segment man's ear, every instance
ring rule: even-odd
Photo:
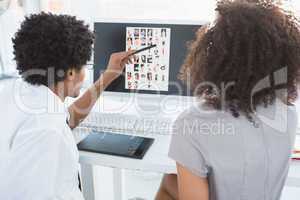
[[[75,70],[76,69],[72,68],[68,70],[67,69],[66,76],[66,80],[70,81],[74,79],[75,77]]]

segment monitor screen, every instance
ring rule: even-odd
[[[97,79],[101,73],[105,70],[111,53],[132,49],[137,50],[153,45],[157,46],[137,54],[133,64],[125,65],[124,73],[107,87],[106,91],[117,92],[126,92],[124,93],[135,92],[149,94],[177,95],[188,96],[192,94],[189,88],[178,79],[178,74],[187,53],[187,43],[195,38],[195,33],[202,25],[166,24],[132,23],[112,23],[103,22],[94,24],[96,39],[94,49],[94,78]]]

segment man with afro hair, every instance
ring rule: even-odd
[[[92,55],[92,45],[94,41],[94,35],[83,21],[79,20],[72,16],[42,13],[31,15],[27,17],[13,38],[14,52],[17,68],[21,78],[1,81],[0,96],[1,123],[0,150],[0,175],[1,179],[0,188],[0,199],[11,200],[51,200],[55,199],[74,200],[82,200],[83,196],[80,190],[80,180],[79,155],[71,129],[75,128],[88,114],[104,89],[123,72],[124,66],[133,59],[130,55],[134,51],[115,53],[111,55],[107,68],[93,85],[65,111],[63,103],[66,97],[78,97],[85,75],[85,66]]]

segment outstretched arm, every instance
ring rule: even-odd
[[[93,107],[101,94],[110,83],[122,74],[125,65],[131,62],[132,57],[129,55],[134,52],[132,51],[125,52],[115,53],[111,55],[110,60],[108,66],[106,70],[92,86],[78,99],[69,107],[69,111],[70,115],[69,124],[70,128],[73,129],[77,127],[87,116],[90,112]]]

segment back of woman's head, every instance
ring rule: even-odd
[[[276,98],[285,98],[286,103],[292,103],[297,96],[296,85],[299,79],[300,55],[300,36],[299,21],[290,13],[284,10],[270,1],[250,0],[225,0],[219,1],[216,9],[218,16],[214,24],[202,28],[196,33],[196,38],[190,45],[189,53],[181,70],[180,77],[184,82],[189,82],[197,95],[205,98],[207,103],[212,104],[216,109],[229,108],[235,117],[244,112],[248,117],[255,110],[258,105],[268,105],[273,103]]]

